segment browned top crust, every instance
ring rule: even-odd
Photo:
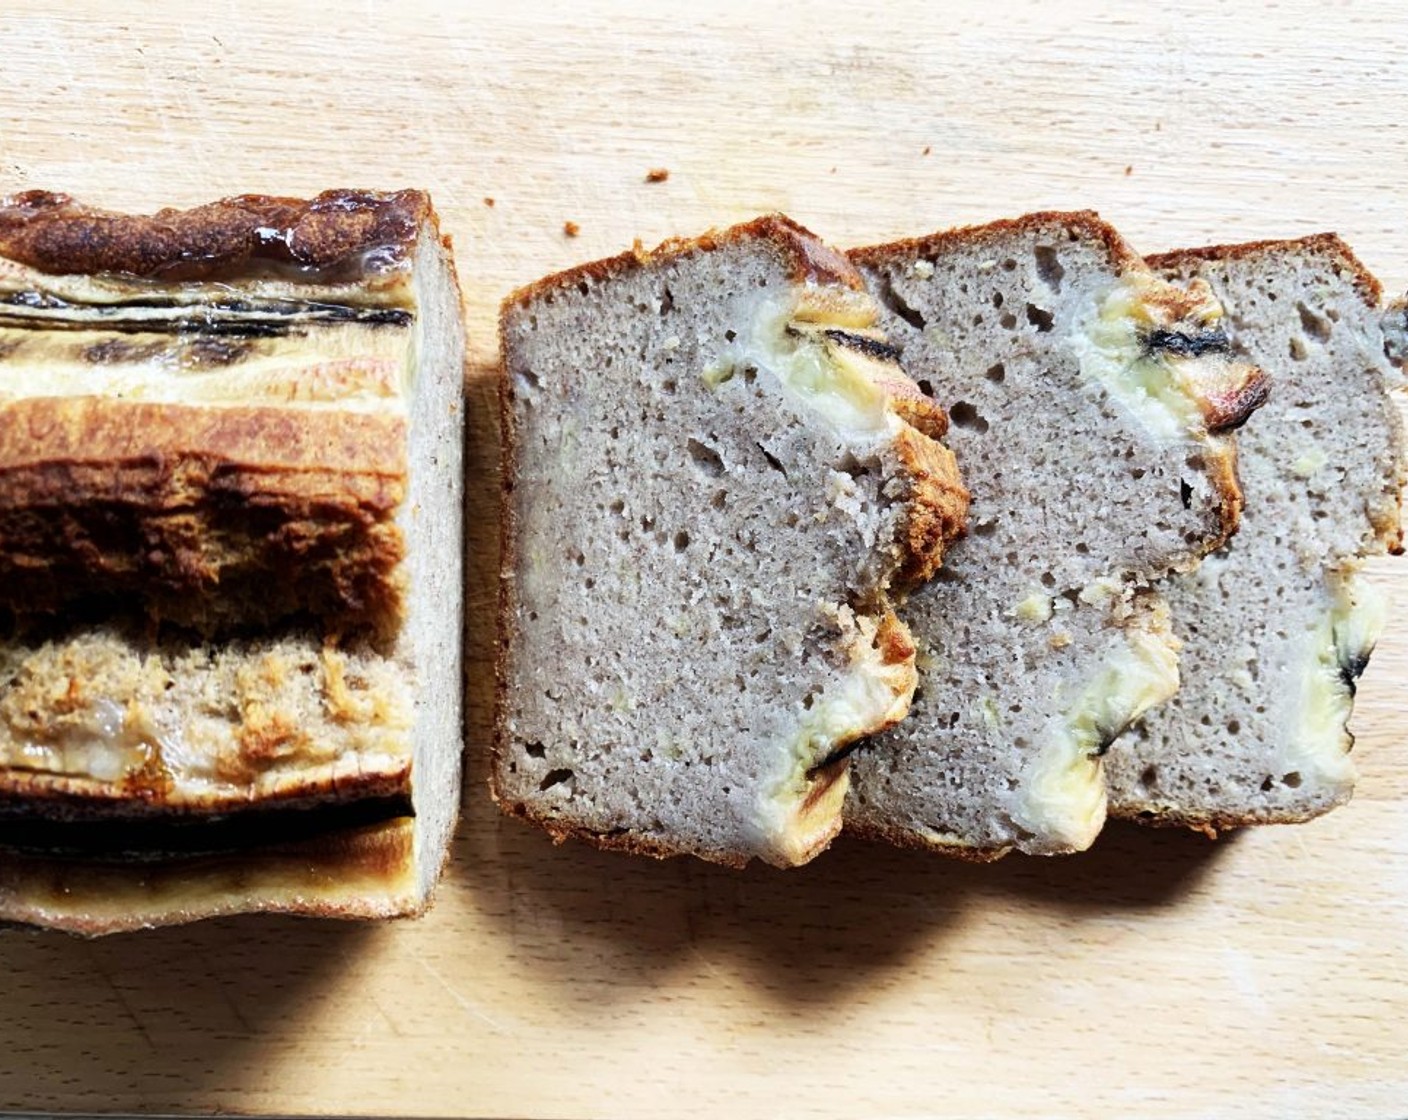
[[[619,274],[660,264],[670,259],[702,252],[710,252],[748,241],[763,241],[773,244],[787,262],[790,278],[796,281],[845,286],[857,290],[864,290],[864,280],[844,255],[832,249],[804,227],[782,214],[771,214],[721,230],[711,230],[696,238],[670,238],[648,251],[639,242],[630,250],[613,257],[583,264],[543,278],[510,293],[503,302],[504,309],[513,304],[526,304],[553,290],[571,286],[583,281],[598,282]]]
[[[1039,211],[1011,219],[1004,219],[981,225],[958,227],[918,237],[853,250],[847,255],[858,265],[879,266],[896,253],[912,253],[920,256],[933,255],[962,248],[969,249],[988,240],[997,241],[1013,235],[1038,231],[1060,230],[1071,240],[1087,239],[1104,242],[1118,271],[1132,269],[1145,270],[1144,261],[1120,235],[1094,211]]]
[[[118,214],[83,206],[64,194],[35,190],[0,199],[0,255],[49,274],[119,273],[169,281],[253,279],[266,276],[311,283],[355,282],[405,265],[422,223],[434,216],[428,194],[417,190],[386,192],[331,189],[310,200],[246,194],[185,210],[164,209],[151,216]]]
[[[390,634],[399,624],[403,599],[398,573],[405,543],[394,519],[406,487],[405,419],[401,416],[263,407],[209,408],[86,397],[21,399],[0,407],[0,604],[20,614],[50,611],[91,596],[140,596],[156,615],[207,631],[231,619],[271,621],[301,608],[346,627]]]
[[[1266,240],[1226,245],[1217,245],[1175,250],[1146,257],[1146,261],[1151,268],[1163,271],[1179,271],[1202,262],[1251,257],[1263,254],[1300,253],[1325,255],[1347,271],[1356,290],[1369,306],[1377,307],[1381,301],[1382,289],[1379,281],[1360,261],[1346,242],[1332,231],[1294,239]]]

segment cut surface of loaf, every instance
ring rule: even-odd
[[[106,214],[36,191],[0,203],[0,568],[6,572],[0,651],[0,917],[98,934],[251,909],[372,918],[421,910],[443,863],[458,806],[460,738],[461,463],[463,344],[458,282],[425,194],[336,191],[308,201],[250,196],[149,217]]]
[[[670,242],[548,278],[507,298],[502,311],[507,478],[498,733],[492,790],[504,810],[539,823],[555,836],[658,855],[687,853],[738,866],[755,857],[783,866],[805,862],[837,832],[847,778],[841,747],[904,716],[914,684],[913,646],[889,606],[888,594],[929,577],[962,522],[967,502],[952,457],[940,443],[945,417],[900,371],[874,325],[877,310],[850,265],[786,218],[770,217],[691,241]]]
[[[1150,714],[1112,750],[1107,762],[1112,813],[1148,822],[1213,830],[1247,824],[1302,821],[1348,800],[1355,780],[1348,726],[1356,678],[1364,669],[1383,621],[1381,600],[1358,573],[1363,556],[1400,549],[1399,497],[1405,474],[1399,416],[1389,390],[1401,381],[1392,359],[1403,316],[1381,309],[1378,284],[1337,236],[1176,252],[1150,259],[1161,274],[1178,281],[1205,280],[1227,308],[1228,333],[1236,350],[1266,368],[1274,382],[1269,401],[1238,435],[1239,469],[1247,504],[1241,531],[1191,575],[1173,577],[1165,589],[1182,644],[1182,690],[1168,705]]]
[[[1088,847],[1104,822],[1106,803],[1099,756],[1134,717],[1168,697],[1177,686],[1176,653],[1163,603],[1140,586],[1171,569],[1190,567],[1235,528],[1240,504],[1230,443],[1220,434],[1238,426],[1265,395],[1262,375],[1229,355],[1218,306],[1203,288],[1186,290],[1159,281],[1109,226],[1090,213],[1047,213],[853,252],[852,257],[887,310],[881,322],[910,374],[952,417],[951,441],[972,491],[969,536],[954,547],[939,578],[913,596],[902,612],[919,648],[920,681],[913,710],[903,723],[857,749],[845,822],[854,833],[981,860],[1012,850],[1053,854]]]

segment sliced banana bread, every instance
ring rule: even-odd
[[[920,649],[921,687],[908,720],[856,751],[846,822],[855,833],[974,858],[994,858],[1010,849],[1050,854],[1088,847],[1104,821],[1105,799],[1099,756],[1129,722],[1177,688],[1176,656],[1163,605],[1138,587],[1171,569],[1191,567],[1235,528],[1240,504],[1227,432],[1241,423],[1266,393],[1260,372],[1230,357],[1218,306],[1203,285],[1185,289],[1159,281],[1112,229],[1091,213],[1048,213],[854,252],[853,258],[887,309],[882,322],[911,377],[951,414],[953,443],[973,492],[970,536],[954,548],[939,579],[912,597],[904,613]]]
[[[423,911],[445,861],[460,799],[463,339],[459,285],[430,200],[423,192],[342,191],[305,200],[250,195],[153,215],[110,214],[43,191],[0,200],[0,918],[97,934],[248,910],[344,917],[386,917]]]
[[[1237,352],[1264,366],[1274,378],[1271,399],[1239,435],[1239,471],[1248,503],[1241,531],[1195,573],[1168,581],[1175,633],[1183,640],[1181,691],[1169,704],[1146,717],[1106,759],[1112,813],[1149,822],[1213,830],[1251,823],[1302,821],[1341,804],[1350,797],[1355,779],[1348,725],[1356,679],[1366,664],[1382,621],[1382,603],[1357,573],[1363,556],[1400,548],[1399,495],[1405,477],[1400,422],[1388,389],[1400,379],[1390,355],[1402,334],[1402,309],[1384,314],[1378,285],[1339,238],[1326,236],[1179,252],[1151,259],[1160,273],[1179,282],[1205,280],[1227,307],[1229,336]]]
[[[701,238],[633,252],[547,278],[507,298],[501,316],[507,458],[499,709],[493,792],[505,811],[536,821],[553,834],[655,855],[687,853],[738,866],[755,856],[781,866],[802,863],[824,848],[838,829],[847,780],[839,748],[904,716],[915,684],[914,647],[888,605],[888,594],[929,577],[963,522],[967,499],[942,436],[943,412],[906,379],[874,326],[879,310],[846,260],[782,217],[770,217]]]

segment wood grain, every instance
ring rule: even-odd
[[[193,203],[244,190],[302,194],[337,185],[429,187],[457,244],[472,332],[469,791],[456,855],[431,916],[417,923],[369,927],[246,918],[93,943],[15,931],[0,934],[0,1108],[539,1116],[995,1115],[1213,1117],[1391,1117],[1408,1109],[1408,618],[1401,609],[1362,686],[1356,721],[1363,781],[1354,804],[1310,826],[1250,832],[1222,841],[1113,826],[1085,857],[973,867],[849,842],[797,873],[646,861],[563,847],[494,814],[481,785],[489,705],[496,451],[491,407],[497,301],[512,287],[579,260],[780,208],[844,246],[1045,207],[1097,207],[1144,250],[1338,229],[1395,293],[1408,284],[1408,236],[1401,203],[1408,156],[1401,7],[1187,3],[1135,19],[1133,7],[991,1],[975,7],[809,3],[574,6],[155,2],[121,9],[86,0],[62,7],[6,5],[0,13],[0,190],[48,186],[115,209]],[[1376,577],[1408,605],[1408,563],[1381,563]]]

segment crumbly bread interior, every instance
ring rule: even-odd
[[[973,858],[992,858],[1014,848],[1035,854],[1080,850],[1091,843],[1105,819],[1105,795],[1098,757],[1133,718],[1170,695],[1177,686],[1176,658],[1163,605],[1136,588],[1173,568],[1191,566],[1235,525],[1238,500],[1229,447],[1213,430],[1236,425],[1263,394],[1259,374],[1229,359],[1218,329],[1218,310],[1205,294],[1160,284],[1109,228],[1089,214],[1043,215],[852,254],[888,311],[883,322],[909,373],[951,414],[953,446],[972,488],[971,535],[954,547],[941,577],[914,595],[902,612],[920,649],[921,684],[908,719],[856,751],[846,825],[856,833]]]
[[[940,430],[941,416],[893,366],[888,349],[870,331],[876,308],[849,280],[800,279],[786,245],[801,233],[764,221],[748,232],[642,259],[622,258],[544,282],[506,302],[502,322],[511,444],[504,658],[494,792],[505,808],[566,836],[658,855],[686,853],[736,865],[756,856],[782,866],[804,862],[825,846],[838,828],[846,767],[827,762],[842,744],[902,717],[914,684],[913,648],[886,604],[886,590],[913,561],[910,543],[922,504],[931,518],[930,561],[961,522],[964,498],[947,452],[898,417],[902,384]]]
[[[47,795],[56,818],[215,812],[227,813],[274,802],[318,803],[410,788],[412,699],[406,667],[360,645],[344,651],[308,632],[216,643],[175,639],[155,642],[129,630],[100,624],[35,644],[12,641],[0,646],[0,813],[39,809]]]
[[[1112,813],[1137,819],[1212,829],[1252,823],[1305,820],[1348,800],[1355,780],[1348,726],[1354,688],[1382,624],[1382,602],[1357,573],[1361,557],[1398,545],[1399,495],[1405,473],[1399,417],[1388,390],[1401,380],[1388,355],[1392,339],[1378,302],[1377,285],[1338,238],[1324,237],[1169,255],[1151,262],[1173,279],[1202,278],[1227,307],[1229,333],[1235,348],[1266,368],[1274,380],[1270,400],[1238,436],[1239,469],[1247,505],[1240,532],[1195,573],[1170,580],[1166,590],[1182,645],[1182,690],[1168,705],[1152,713],[1113,749],[1107,761]]]
[[[347,392],[348,412],[392,414],[409,427],[407,491],[394,516],[407,545],[404,567],[405,623],[394,636],[342,633],[337,619],[294,619],[256,637],[206,637],[98,623],[34,641],[12,640],[0,657],[6,683],[0,701],[0,795],[52,819],[237,812],[282,805],[317,810],[356,798],[410,798],[411,814],[235,852],[123,862],[53,858],[27,851],[0,858],[0,917],[94,934],[244,911],[276,911],[342,917],[388,917],[422,910],[443,865],[458,808],[461,740],[462,450],[464,345],[458,287],[446,248],[430,222],[414,242],[413,263],[357,295],[398,311],[375,326],[371,352],[342,361],[344,320],[295,330],[306,350],[283,342],[234,377],[260,398],[303,413],[336,411],[339,386]],[[188,387],[165,361],[143,374],[129,353],[115,372],[154,400],[179,399],[187,388],[215,409],[242,402],[193,366]],[[93,291],[94,279],[65,278],[68,295]],[[270,298],[294,299],[297,285],[282,285]],[[179,332],[166,346],[190,346],[190,337]]]

